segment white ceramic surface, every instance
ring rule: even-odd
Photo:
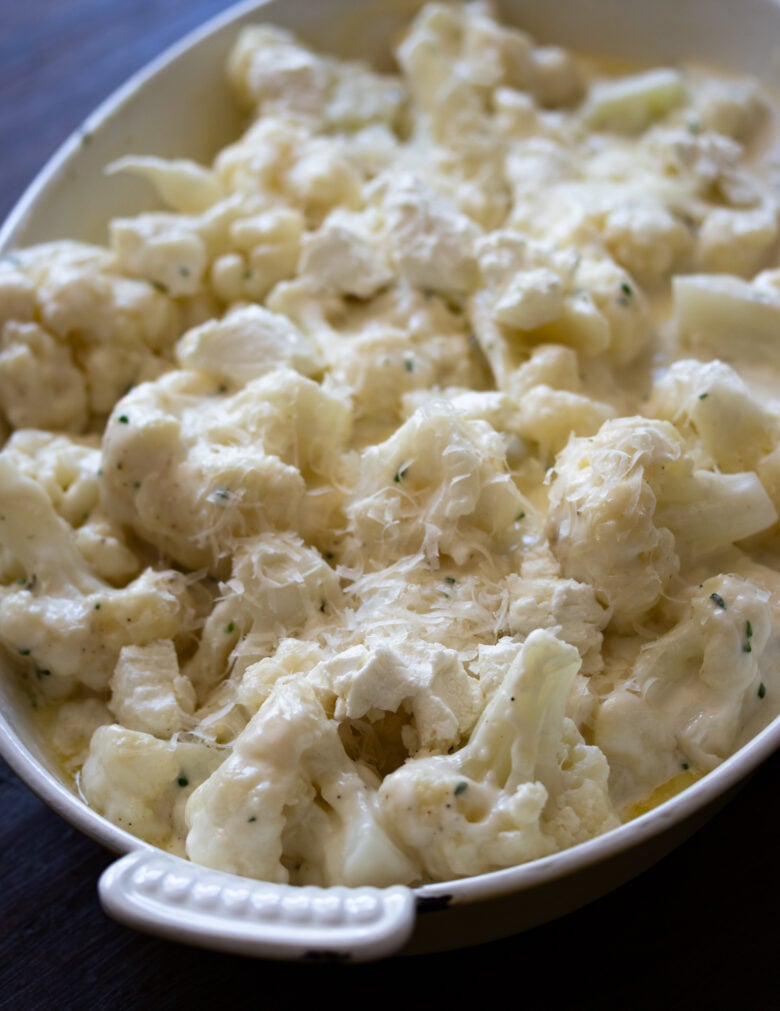
[[[398,951],[432,950],[487,940],[524,929],[576,908],[643,870],[696,829],[780,743],[780,719],[767,728],[736,755],[678,797],[616,831],[561,854],[502,872],[416,889],[304,889],[254,882],[201,868],[147,846],[90,810],[64,783],[37,734],[23,696],[11,677],[0,677],[0,752],[32,789],[69,822],[113,850],[127,854],[107,871],[100,882],[100,896],[109,913],[132,926],[217,949],[275,958],[375,959]],[[318,46],[349,56],[382,57],[386,43],[419,0],[269,0],[235,6],[162,56],[106,102],[59,151],[28,190],[0,232],[0,252],[39,241],[67,237],[102,242],[107,218],[150,206],[150,191],[139,179],[103,175],[103,165],[126,152],[207,158],[239,131],[239,121],[225,87],[222,70],[227,51],[241,23],[267,19],[293,29]],[[761,76],[772,87],[780,81],[780,2],[773,0],[597,0],[551,5],[548,0],[517,0],[499,5],[504,14],[543,41],[554,41],[584,51],[657,63],[692,57]]]

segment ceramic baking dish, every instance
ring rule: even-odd
[[[398,952],[430,951],[481,942],[528,928],[574,909],[636,875],[693,833],[780,744],[780,720],[776,720],[729,760],[675,798],[617,830],[555,856],[504,871],[416,888],[297,888],[248,880],[196,866],[140,842],[87,807],[62,777],[33,724],[23,695],[10,675],[0,678],[0,752],[31,789],[74,826],[123,856],[106,871],[99,884],[104,907],[118,919],[140,929],[216,949],[264,957],[372,959]],[[105,176],[103,166],[126,152],[206,159],[238,133],[240,123],[222,76],[225,57],[240,25],[264,19],[288,27],[321,49],[387,63],[386,43],[419,3],[387,0],[271,0],[237,5],[183,40],[127,83],[95,112],[50,161],[13,211],[0,234],[0,252],[57,237],[103,242],[108,218],[149,207],[149,188],[129,176]],[[655,0],[581,0],[576,4],[551,4],[546,0],[518,0],[501,4],[501,13],[543,41],[556,42],[579,50],[653,63],[693,58],[761,77],[770,87],[774,86],[780,38],[780,5],[772,0]]]

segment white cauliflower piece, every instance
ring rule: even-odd
[[[209,259],[206,245],[198,233],[195,219],[189,219],[183,215],[162,213],[145,213],[132,218],[113,218],[110,227],[110,242],[124,271],[130,275],[150,282],[173,297],[193,295],[201,290]]]
[[[321,368],[320,356],[312,341],[285,317],[259,306],[252,305],[233,308],[220,320],[210,320],[184,334],[176,346],[176,358],[182,368],[201,371],[232,387],[240,386],[280,367],[289,367],[307,376],[314,376]]]
[[[639,133],[685,101],[686,89],[682,75],[674,69],[659,68],[631,76],[597,82],[591,88],[583,110],[583,115],[588,126],[595,129],[608,129],[623,133]]]
[[[337,209],[331,213],[318,230],[308,235],[303,242],[299,274],[310,278],[317,286],[325,290],[368,299],[390,283],[394,276],[388,261],[386,252],[375,225],[367,215]]]
[[[363,555],[362,543],[374,544],[372,562],[386,565],[403,555],[423,550],[433,564],[444,554],[461,563],[478,547],[507,535],[526,502],[515,487],[507,470],[503,440],[486,422],[464,420],[445,401],[424,405],[384,443],[366,448],[360,455],[359,479],[346,507],[352,533],[350,544],[356,563]]]
[[[662,637],[641,647],[626,685],[602,701],[595,720],[594,739],[610,760],[610,787],[615,803],[622,807],[640,800],[683,769],[710,770],[734,752],[741,742],[744,727],[764,709],[764,724],[769,717],[764,702],[767,692],[776,692],[780,636],[778,629],[777,581],[773,574],[748,567],[748,578],[733,573],[710,578],[690,594],[690,601],[678,623]]]
[[[406,173],[393,180],[389,186],[384,201],[384,214],[393,257],[401,274],[418,287],[452,295],[466,295],[476,286],[478,276],[474,250],[480,231],[474,223],[443,198],[437,195],[417,177]]]
[[[147,179],[154,187],[160,197],[172,210],[185,214],[197,214],[210,208],[224,197],[224,193],[213,173],[209,170],[188,159],[167,159],[151,156],[129,155],[116,160],[105,169],[108,174],[126,172]]]
[[[118,827],[170,851],[183,855],[184,823],[184,804],[194,789],[208,777],[224,758],[224,752],[201,742],[163,741],[148,734],[111,724],[97,728],[92,738],[89,755],[81,772],[80,786],[87,803]]]
[[[419,861],[428,876],[440,880],[483,873],[531,860],[586,839],[618,824],[606,790],[608,766],[598,749],[584,745],[573,723],[565,717],[566,701],[579,665],[577,650],[539,629],[520,645],[500,687],[494,693],[465,746],[453,754],[412,759],[385,779],[379,791],[382,820],[399,844]]]
[[[160,640],[141,646],[126,646],[122,648],[109,685],[112,691],[109,708],[118,722],[127,729],[139,731],[168,740],[177,732],[192,727],[195,696],[191,683],[180,674],[178,660],[173,642],[169,640]]]
[[[316,499],[323,481],[332,480],[349,433],[349,406],[292,370],[277,369],[249,383],[232,396],[214,396],[213,381],[198,373],[170,373],[155,383],[134,388],[117,406],[104,435],[104,490],[108,509],[147,540],[186,566],[221,568],[220,561],[230,554],[237,539],[271,529],[294,529],[305,504],[306,480],[313,482],[312,496]]]
[[[386,712],[394,713],[400,709],[411,717],[411,724],[403,727],[402,734],[407,750],[413,754],[422,749],[446,750],[459,743],[461,735],[471,728],[482,704],[478,681],[469,677],[456,652],[438,644],[407,641],[402,643],[373,643],[351,647],[320,663],[309,675],[309,681],[319,687],[326,687],[336,695],[334,715],[337,720],[376,719]]]
[[[776,511],[756,475],[750,472],[730,475],[694,469],[694,462],[677,430],[670,423],[636,418],[622,418],[606,422],[595,437],[573,439],[557,458],[551,482],[547,533],[565,576],[590,584],[612,609],[615,628],[630,629],[666,594],[679,570],[682,556],[683,565],[768,527],[776,521]]]
[[[241,542],[233,554],[231,578],[220,587],[221,595],[206,620],[197,651],[185,666],[185,672],[197,689],[201,701],[223,679],[233,660],[241,669],[272,652],[280,639],[301,633],[307,624],[321,618],[326,611],[330,616],[340,602],[341,592],[337,575],[315,548],[307,546],[296,534],[282,532],[261,534]]]
[[[36,323],[9,321],[4,325],[0,334],[0,410],[15,428],[35,427],[79,432],[84,430],[88,417],[88,392],[83,374],[74,363],[71,351],[68,345],[57,340]]]
[[[700,228],[697,252],[697,265],[700,270],[714,273],[733,274],[750,279],[767,263],[775,246],[778,235],[778,208],[775,202],[768,202],[755,208],[743,209],[716,207],[708,213]]]
[[[258,302],[263,300],[275,284],[294,275],[299,260],[301,239],[304,223],[302,214],[293,208],[283,207],[271,207],[256,213],[239,217],[229,225],[228,244],[233,247],[229,253],[216,249],[209,279],[216,293],[227,304],[248,300]]]
[[[184,578],[179,572],[147,570],[121,590],[109,586],[90,570],[77,548],[71,527],[57,515],[44,489],[37,482],[18,473],[4,456],[0,457],[0,544],[16,560],[26,576],[1,590],[0,639],[12,653],[27,658],[39,675],[39,687],[52,693],[63,688],[62,679],[80,682],[92,688],[103,688],[107,685],[122,647],[176,637],[191,627],[192,613]]]
[[[419,878],[419,869],[392,841],[377,819],[375,784],[362,778],[368,774],[349,759],[339,737],[337,723],[329,719],[310,684],[303,680],[277,683],[267,701],[236,740],[229,759],[193,794],[187,805],[187,855],[196,862],[232,873],[270,881],[327,885],[335,883],[351,886],[408,883]]]
[[[756,469],[761,458],[772,451],[778,440],[778,417],[759,401],[741,377],[729,366],[720,361],[702,362],[694,360],[682,360],[673,363],[654,383],[646,409],[648,415],[671,421],[693,447],[700,446],[705,455],[702,462],[706,467],[714,464],[719,470],[730,473]]]
[[[780,362],[780,345],[777,340],[777,329],[780,322],[780,293],[767,284],[751,283],[729,274],[698,274],[674,277],[672,290],[675,318],[681,343],[708,357],[715,357],[738,362],[743,356],[777,366]]]
[[[522,578],[513,575],[508,577],[507,584],[511,600],[508,617],[508,629],[514,636],[527,637],[536,629],[543,628],[553,630],[558,638],[576,647],[582,659],[582,670],[589,674],[601,664],[602,630],[610,620],[610,610],[598,600],[593,587],[571,579],[549,578]]]
[[[37,316],[40,326],[70,349],[73,362],[83,374],[90,412],[103,418],[130,385],[156,376],[169,365],[172,346],[178,334],[179,312],[174,302],[149,283],[121,276],[116,258],[106,250],[80,243],[61,241],[34,246],[17,254],[19,267],[34,283],[37,294]]]

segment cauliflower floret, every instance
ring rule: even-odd
[[[394,713],[400,710],[409,714],[411,721],[401,731],[406,751],[413,755],[422,748],[444,751],[459,743],[461,735],[470,729],[479,711],[481,697],[478,683],[467,674],[455,651],[437,644],[407,641],[397,644],[372,643],[352,647],[319,664],[308,677],[313,685],[327,688],[336,695],[334,714],[336,719],[359,720],[364,717],[373,723],[386,712]]]
[[[311,685],[303,680],[277,683],[267,701],[236,740],[230,757],[192,796],[187,805],[187,855],[195,861],[225,871],[270,881],[304,884],[387,885],[419,879],[419,868],[393,843],[377,819],[375,785],[365,771],[349,759],[340,740],[336,723],[328,717]]]
[[[374,222],[365,214],[357,214],[338,209],[328,216],[321,228],[306,237],[303,244],[300,268],[301,275],[310,277],[317,286],[325,290],[361,298],[369,298],[388,285],[394,277]]]
[[[269,529],[294,529],[307,505],[307,480],[312,483],[311,498],[319,503],[323,483],[334,478],[349,431],[349,407],[311,381],[288,369],[275,369],[230,397],[214,396],[213,383],[200,373],[170,373],[156,383],[134,388],[117,407],[104,435],[104,489],[108,510],[185,566],[221,569],[237,539]]]
[[[122,646],[139,645],[163,638],[174,638],[189,628],[193,619],[184,577],[177,572],[146,570],[125,588],[117,590],[103,582],[89,568],[77,549],[71,528],[55,512],[46,493],[38,482],[17,473],[7,459],[0,455],[0,544],[17,560],[26,577],[1,591],[2,605],[0,612],[0,639],[15,654],[27,657],[39,673],[38,686],[51,693],[63,689],[62,679],[80,682],[92,688],[106,687]]]
[[[178,214],[146,213],[133,218],[118,218],[111,221],[110,232],[111,245],[121,266],[129,275],[146,280],[174,297],[192,295],[201,290],[208,263],[208,252],[205,244],[198,234],[195,220]]]
[[[208,777],[224,758],[224,752],[205,743],[162,741],[148,734],[114,725],[100,726],[92,737],[89,755],[81,772],[80,787],[87,802],[115,825],[149,842],[184,856],[184,805],[194,789]]]
[[[508,629],[513,635],[527,637],[536,628],[552,629],[559,639],[576,647],[582,659],[582,672],[589,673],[601,665],[602,630],[609,622],[610,612],[597,598],[593,587],[570,579],[536,578],[521,578],[510,575],[507,584],[511,599],[508,618]]]
[[[379,791],[382,820],[395,840],[421,863],[427,875],[440,880],[487,872],[530,860],[591,837],[618,824],[606,791],[608,766],[598,749],[584,745],[573,723],[564,716],[567,698],[579,665],[577,650],[539,629],[520,645],[500,687],[495,691],[465,746],[454,754],[412,759],[385,779]]]
[[[693,447],[700,446],[704,454],[701,465],[712,466],[729,473],[755,469],[763,456],[771,451],[778,441],[778,418],[761,403],[743,380],[731,367],[717,360],[705,363],[694,360],[682,360],[673,363],[655,382],[645,411],[648,415],[671,421]]]
[[[630,630],[670,588],[679,568],[706,554],[734,543],[775,523],[775,508],[754,472],[725,475],[695,468],[678,431],[667,422],[624,417],[606,422],[594,438],[574,438],[557,458],[551,482],[548,534],[565,576],[593,585],[599,595],[612,609],[615,628]]]
[[[84,430],[88,417],[88,394],[84,377],[74,363],[70,347],[56,339],[35,323],[8,321],[0,334],[0,408],[10,423],[17,428],[36,427],[79,432]]]
[[[732,274],[750,278],[767,263],[778,238],[778,208],[773,201],[756,208],[738,209],[716,207],[708,213],[700,229],[697,256],[699,270]]]
[[[198,649],[184,670],[196,687],[201,701],[220,683],[232,662],[240,672],[261,657],[270,655],[281,638],[301,633],[308,623],[316,623],[327,612],[330,616],[341,600],[340,586],[335,572],[315,549],[308,546],[296,535],[282,532],[262,534],[240,543],[233,556],[231,578],[220,587],[221,595],[206,620]]]
[[[353,532],[347,553],[360,565],[363,543],[373,544],[372,563],[386,565],[404,555],[423,550],[431,562],[437,564],[441,555],[448,555],[462,563],[472,551],[510,534],[515,519],[526,504],[507,472],[503,439],[485,422],[464,420],[444,400],[421,407],[387,442],[366,448],[360,455],[358,482],[345,509]]]
[[[584,119],[591,128],[612,130],[623,133],[639,133],[685,101],[686,89],[682,75],[674,69],[658,68],[632,76],[596,82],[591,89],[583,110]]]
[[[122,648],[109,686],[112,692],[109,708],[118,722],[124,727],[166,739],[192,725],[195,696],[192,685],[188,679],[180,674],[178,660],[173,642],[169,640],[161,640],[141,646],[126,646]]]
[[[393,257],[401,274],[417,287],[456,296],[468,294],[477,283],[477,268],[473,250],[480,233],[479,228],[447,201],[436,194],[418,178],[407,173],[393,180],[384,199],[384,212]]]
[[[201,371],[232,387],[240,386],[277,368],[287,366],[307,376],[314,376],[321,368],[320,355],[310,339],[302,333],[285,317],[258,306],[240,306],[229,311],[221,321],[211,320],[187,332],[176,344],[176,356],[181,368]]]
[[[225,194],[211,171],[188,159],[167,159],[151,156],[130,155],[117,159],[106,168],[108,174],[126,172],[146,178],[154,187],[160,197],[170,208],[183,214],[196,214],[208,209],[221,200]]]
[[[779,646],[777,578],[748,567],[748,579],[732,573],[708,579],[690,594],[690,601],[678,624],[662,637],[641,647],[627,683],[602,701],[595,720],[594,740],[610,761],[610,789],[616,804],[622,807],[641,799],[685,768],[708,771],[732,754],[739,743],[743,728],[762,707],[767,691],[776,691]]]
[[[351,130],[376,122],[394,123],[404,102],[404,91],[397,79],[376,74],[361,63],[349,63],[314,54],[283,29],[268,25],[254,25],[243,29],[230,55],[228,69],[232,84],[245,103],[253,109],[256,116],[278,115],[292,119],[304,119],[330,127]]]
[[[178,334],[179,315],[175,302],[148,283],[121,277],[115,257],[106,250],[80,243],[63,241],[34,246],[17,254],[19,267],[35,284],[37,295],[37,314],[39,325],[70,350],[73,363],[83,374],[89,410],[96,416],[104,417],[119,397],[134,383],[156,376],[169,364],[169,353]],[[69,375],[68,367],[63,361],[62,368]]]

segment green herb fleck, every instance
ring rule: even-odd
[[[766,687],[762,681],[759,685],[757,692],[758,697],[762,699],[766,696]]]
[[[681,763],[681,768],[683,771],[687,771],[689,769],[689,765],[686,761]]]
[[[216,489],[214,493],[214,497],[223,500],[228,500],[231,495],[230,491],[225,488],[221,487]]]
[[[182,264],[179,268],[179,274],[183,277],[188,277],[190,274],[190,269]]]
[[[454,585],[457,583],[457,579],[455,577],[449,576],[444,577],[444,581],[450,585]]]
[[[257,820],[256,816],[252,815],[247,819],[248,823],[252,823],[257,821]]]
[[[696,120],[690,120],[687,125],[688,132],[693,135],[697,135],[701,132],[701,127],[700,123]]]
[[[164,283],[152,279],[149,283],[150,283],[153,288],[162,293],[167,294],[169,289]]]
[[[400,483],[401,480],[404,479],[410,468],[408,466],[398,470],[395,474],[393,479],[395,483]]]
[[[28,648],[19,648],[18,653],[23,656],[29,656],[31,652],[32,651]]]
[[[232,634],[235,629],[235,623],[232,621],[225,626],[225,634]]]
[[[518,514],[515,519],[515,522],[519,522],[525,518],[526,514],[523,510],[522,512],[518,513]]]
[[[465,781],[460,781],[455,787],[453,792],[456,797],[464,793],[468,788],[468,783]]]
[[[183,788],[189,785],[189,780],[187,776],[182,773],[177,779],[178,786]]]
[[[16,580],[17,584],[21,585],[25,585],[27,581],[26,577],[21,577]]]
[[[722,609],[726,609],[726,604],[723,598],[718,593],[714,592],[710,594],[710,599],[714,602],[716,606]]]
[[[413,359],[405,359],[404,366],[407,372],[413,372],[415,368],[415,363]]]
[[[699,394],[698,398],[699,400],[703,400],[708,398],[709,394],[708,392],[704,392],[704,393]]]
[[[620,286],[621,290],[625,296],[630,298],[633,294],[633,290],[629,284],[623,281]]]
[[[94,606],[94,610],[100,610],[101,608],[101,604],[100,602],[96,602]]]
[[[118,422],[122,424],[128,424],[129,422],[129,418],[127,415],[123,414],[118,416]]]
[[[747,620],[745,628],[745,642],[743,645],[743,652],[748,653],[752,652],[752,647],[751,640],[753,632],[751,623]]]

